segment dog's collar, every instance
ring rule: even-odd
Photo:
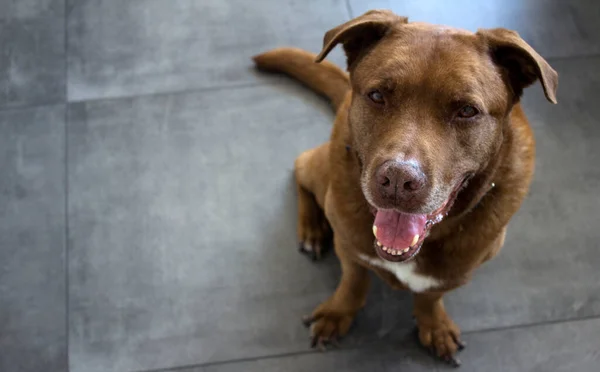
[[[473,207],[468,210],[471,210],[476,209],[481,203],[486,196],[494,189],[496,185],[494,182],[490,182],[489,185],[488,189],[485,191],[473,206]]]

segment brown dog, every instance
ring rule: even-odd
[[[299,156],[295,164],[299,198],[298,236],[305,249],[320,255],[323,239],[333,230],[335,251],[341,263],[342,277],[336,292],[316,309],[309,320],[315,344],[322,345],[347,332],[356,313],[364,304],[369,286],[368,268],[373,270],[394,288],[408,289],[414,293],[414,312],[422,345],[435,348],[437,355],[457,365],[454,355],[461,345],[458,328],[446,313],[442,301],[443,294],[466,283],[475,269],[498,252],[503,244],[507,224],[526,196],[534,168],[534,138],[519,101],[524,88],[539,79],[548,100],[556,104],[557,74],[517,33],[504,29],[481,30],[477,33],[420,23],[410,23],[389,11],[371,11],[327,32],[322,52],[316,56],[301,50],[289,48],[276,49],[255,57],[258,68],[285,72],[330,98],[338,111],[330,141]],[[349,75],[323,59],[339,43],[343,44],[347,58]]]

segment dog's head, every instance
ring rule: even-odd
[[[499,153],[512,107],[519,99],[524,88],[539,79],[548,100],[556,104],[557,73],[517,33],[504,29],[480,30],[476,33],[421,23],[410,23],[389,11],[371,11],[327,32],[324,39],[324,48],[317,58],[320,62],[337,43],[342,43],[346,54],[353,95],[348,115],[353,149],[361,164],[361,186],[366,199],[376,211],[374,231],[380,256],[391,261],[405,261],[416,254],[432,225],[440,221],[450,209],[457,195],[471,177],[485,170]]]

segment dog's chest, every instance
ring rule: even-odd
[[[361,254],[360,258],[373,266],[386,270],[393,274],[397,279],[399,281],[406,286],[413,292],[422,292],[436,287],[440,285],[440,281],[434,278],[434,277],[421,274],[417,272],[416,262],[412,261],[405,263],[396,263],[383,260],[377,257],[373,258]]]

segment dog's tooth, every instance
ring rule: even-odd
[[[412,243],[411,242],[410,246],[414,246],[418,241],[420,236],[418,235],[420,234],[416,234],[413,238]]]
[[[381,247],[383,245],[377,240],[376,242],[377,246]]]
[[[388,250],[388,248],[384,246],[382,248],[386,253]]]
[[[403,252],[404,253],[408,252],[410,248],[408,247],[404,249]]]
[[[377,236],[377,226],[373,225],[372,228],[373,233],[376,238]]]
[[[398,251],[394,250],[391,251],[392,255],[398,255]]]

